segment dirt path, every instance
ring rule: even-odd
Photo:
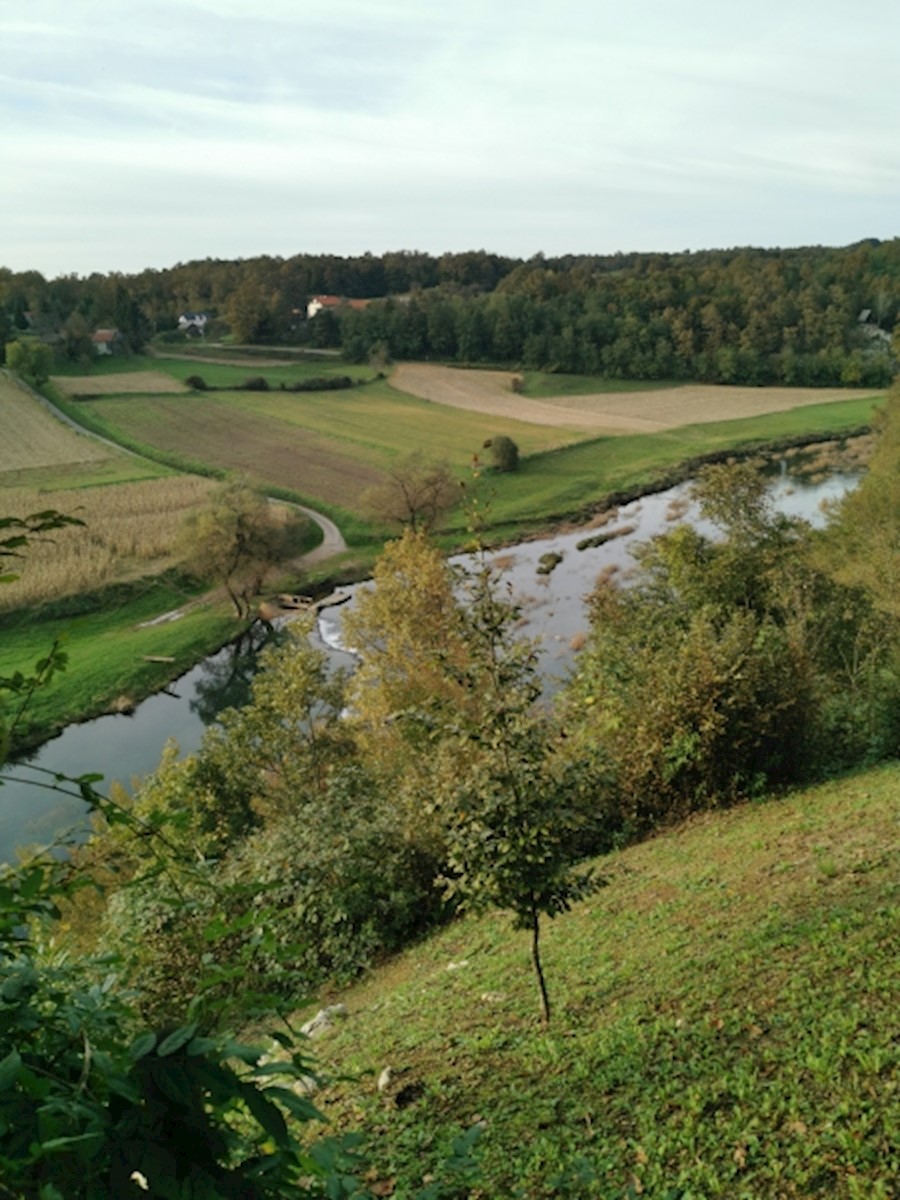
[[[714,385],[685,385],[668,389],[643,392],[615,392],[531,400],[511,392],[511,372],[468,370],[429,364],[403,363],[395,368],[389,380],[396,388],[436,403],[535,424],[568,427],[596,433],[635,433],[656,432],[691,424],[738,419],[842,400],[857,399],[873,395],[872,389],[757,387]]]

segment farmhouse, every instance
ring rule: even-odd
[[[122,336],[118,330],[114,329],[98,329],[91,335],[91,339],[95,355],[100,356],[106,356],[121,353],[124,348],[124,342]]]
[[[311,319],[324,309],[335,309],[348,308],[359,310],[366,308],[371,301],[364,299],[350,299],[333,295],[316,295],[311,298],[307,305],[307,318]]]
[[[196,312],[184,312],[178,316],[178,329],[183,332],[189,335],[194,334],[203,336],[209,319],[209,314]]]

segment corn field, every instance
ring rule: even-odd
[[[44,536],[30,545],[26,559],[8,569],[19,572],[19,579],[0,588],[0,612],[18,609],[165,569],[175,562],[174,546],[186,514],[204,506],[217,483],[194,476],[175,476],[87,489],[55,491],[15,488],[3,489],[3,515],[21,516],[51,508],[83,520],[84,526],[69,527]]]

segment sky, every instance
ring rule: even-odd
[[[348,255],[406,249],[435,253],[476,249],[514,256],[766,246],[846,245],[867,237],[888,239],[900,234],[900,5],[864,6],[848,0],[522,0],[130,0],[0,0],[0,266],[57,275],[163,268],[195,259],[328,253]]]

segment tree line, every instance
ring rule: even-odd
[[[6,341],[24,332],[51,339],[60,354],[72,358],[88,355],[90,329],[103,324],[114,325],[134,352],[152,338],[176,338],[179,314],[202,310],[212,317],[208,336],[230,334],[236,342],[281,342],[340,349],[354,361],[380,351],[394,357],[491,364],[629,378],[690,380],[740,384],[886,386],[895,367],[890,344],[900,304],[900,239],[881,243],[873,238],[845,248],[741,249],[663,254],[576,255],[523,260],[477,251],[437,256],[411,251],[349,257],[327,255],[198,261],[130,275],[65,276],[49,281],[36,272],[0,271],[0,336]],[[364,309],[327,309],[307,320],[306,303],[317,292],[375,301]]]

